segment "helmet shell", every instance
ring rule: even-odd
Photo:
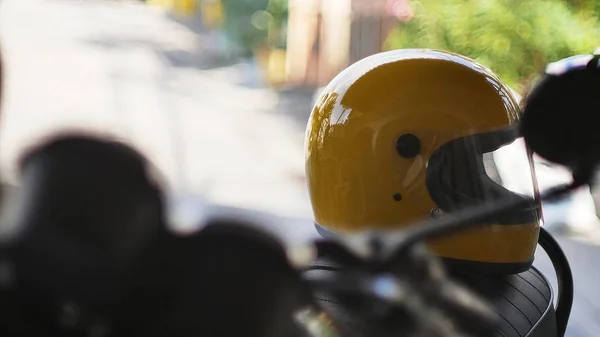
[[[424,49],[403,49],[376,54],[355,63],[336,76],[323,91],[316,102],[307,125],[305,144],[306,176],[316,225],[332,233],[350,233],[363,230],[402,228],[429,217],[447,213],[481,202],[494,201],[489,195],[518,195],[491,180],[488,172],[481,172],[484,153],[491,153],[518,138],[516,134],[507,140],[508,130],[515,130],[520,118],[520,111],[513,93],[492,71],[473,60],[453,53]],[[516,270],[529,267],[533,258],[540,225],[539,198],[530,151],[522,151],[524,161],[528,162],[528,182],[531,187],[532,208],[520,219],[506,219],[431,242],[431,247],[440,256],[460,261],[512,265]],[[464,192],[476,196],[469,201],[457,201]],[[445,183],[446,195],[435,192]],[[468,192],[475,186],[484,191]]]

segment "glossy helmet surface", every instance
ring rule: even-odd
[[[490,70],[473,60],[459,55],[441,51],[421,49],[403,49],[376,54],[351,65],[332,80],[319,97],[312,111],[307,127],[305,143],[306,176],[317,228],[324,235],[337,235],[371,229],[402,228],[429,217],[448,216],[460,209],[506,198],[527,198],[529,206],[508,215],[491,220],[483,226],[428,243],[435,253],[453,262],[499,273],[515,273],[529,268],[533,260],[540,224],[540,203],[532,157],[518,133],[520,110],[511,90]],[[520,167],[521,171],[516,174],[506,172]]]

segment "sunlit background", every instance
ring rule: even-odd
[[[516,0],[421,0],[121,0],[0,0],[0,42],[7,69],[6,88],[0,136],[0,173],[7,183],[16,182],[15,163],[24,148],[65,127],[93,130],[124,139],[144,152],[159,169],[173,195],[198,195],[211,202],[263,212],[310,226],[311,212],[304,176],[303,140],[306,123],[316,95],[341,69],[362,58],[389,49],[421,47],[443,49],[466,55],[490,67],[519,94],[525,95],[547,63],[575,54],[588,53],[600,46],[600,1],[571,0],[520,1]],[[583,189],[566,202],[544,205],[546,225],[559,236],[574,266],[577,289],[569,337],[595,337],[600,329],[600,289],[596,286],[600,270],[599,226],[593,191]],[[537,171],[543,188],[564,180],[566,172],[541,161]]]

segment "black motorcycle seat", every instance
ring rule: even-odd
[[[494,310],[503,318],[497,332],[496,337],[551,337],[556,335],[556,328],[552,289],[547,279],[534,266],[528,270],[519,274],[499,276],[495,275],[480,275],[472,274],[462,271],[451,271],[452,275],[459,281],[468,286],[489,301]],[[361,331],[358,335],[370,335],[368,326],[361,324],[361,318],[356,310],[340,305],[340,295],[320,291],[314,293],[315,300],[339,322],[355,332]],[[304,272],[306,277],[333,277],[340,267],[326,260],[321,260]]]

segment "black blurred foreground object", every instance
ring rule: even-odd
[[[554,62],[547,67],[544,75],[531,92],[524,98],[524,110],[521,126],[525,141],[532,150],[549,161],[566,166],[573,172],[575,180],[587,183],[591,181],[600,160],[600,134],[597,123],[600,112],[599,98],[600,88],[600,55],[578,55]]]
[[[119,306],[129,288],[135,286],[136,270],[145,253],[158,238],[162,230],[162,195],[148,175],[144,158],[130,148],[116,142],[75,135],[70,135],[52,140],[33,150],[23,158],[20,187],[12,194],[8,195],[3,206],[1,222],[2,258],[8,278],[4,290],[9,292],[0,298],[3,303],[1,318],[8,318],[16,332],[27,334],[41,328],[42,335],[59,332],[50,328],[54,323],[74,331],[98,324]],[[93,312],[93,317],[85,317],[88,310]],[[99,322],[83,322],[88,319]]]
[[[21,188],[9,196],[2,210],[0,270],[0,335],[8,336],[304,336],[297,313],[304,313],[308,325],[320,314],[312,304],[308,288],[289,264],[284,250],[277,242],[232,220],[213,220],[198,234],[187,237],[177,237],[166,231],[161,190],[148,174],[147,163],[141,155],[121,143],[78,135],[59,137],[32,150],[23,160]]]

